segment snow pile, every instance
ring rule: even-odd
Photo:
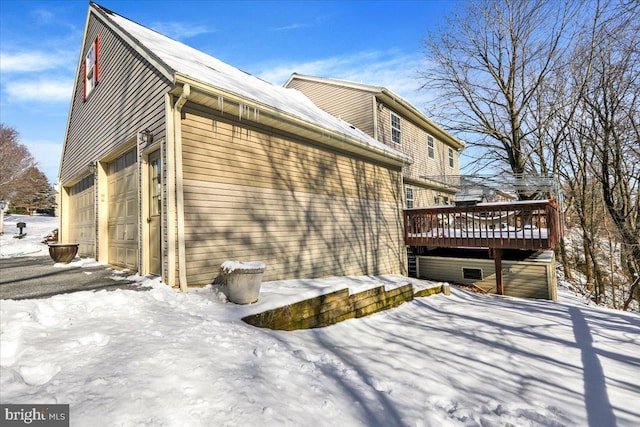
[[[377,286],[394,287],[407,278],[388,276],[264,282],[259,302],[251,307],[229,304],[217,285],[182,294],[164,285],[160,280],[138,277],[139,283],[150,288],[145,293],[126,290],[71,293],[38,300],[0,301],[0,402],[5,403],[70,403],[72,426],[143,425],[187,426],[236,425],[404,426],[576,426],[640,426],[640,387],[636,379],[640,377],[640,315],[585,305],[581,299],[560,288],[558,303],[474,294],[453,288],[451,298],[443,295],[417,299],[400,307],[364,318],[348,320],[327,328],[289,332],[255,328],[240,321],[245,315],[347,285],[353,291]],[[25,243],[11,237],[2,240],[4,250]]]

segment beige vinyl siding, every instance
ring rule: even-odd
[[[316,105],[333,116],[341,118],[374,138],[374,119],[373,110],[374,106],[372,93],[366,91],[306,80],[294,79],[289,83],[288,87],[299,90],[305,94]]]
[[[494,260],[488,259],[424,256],[417,256],[418,277],[428,279],[476,286],[490,293],[496,293],[495,276],[495,265]],[[547,263],[540,262],[518,261],[502,261],[503,278],[505,285],[505,295],[524,298],[555,299],[555,259]],[[463,278],[463,268],[482,269],[482,280],[467,279]]]
[[[448,193],[430,188],[418,185],[414,181],[410,185],[414,190],[414,207],[420,207],[431,206],[436,205],[436,198],[441,197],[448,197],[450,205],[455,201],[455,193]]]
[[[403,176],[412,180],[424,180],[423,176],[455,175],[459,174],[458,154],[454,149],[454,168],[449,167],[448,146],[434,137],[434,158],[428,158],[427,138],[428,132],[385,104],[383,108],[378,108],[378,140],[410,156],[413,160],[412,164],[403,168]],[[400,146],[392,142],[391,127],[391,113],[400,117],[402,134]]]
[[[310,79],[293,77],[286,86],[300,90],[318,106],[336,117],[340,117],[389,146],[411,157],[414,163],[404,167],[402,172],[406,185],[414,186],[414,207],[434,205],[436,196],[444,196],[453,201],[455,197],[455,189],[434,188],[433,182],[424,180],[426,176],[459,175],[458,152],[454,150],[454,168],[449,167],[448,145],[429,133],[429,126],[416,124],[401,113],[398,105],[389,105],[379,100],[380,92],[375,92],[356,87],[342,85],[331,81],[323,82]],[[393,142],[392,138],[391,113],[400,117],[400,144]],[[434,148],[434,159],[428,156],[427,135],[433,136]]]
[[[549,266],[537,264],[521,262],[506,262],[503,271],[507,286],[507,295],[524,298],[531,298],[550,299],[550,288],[555,285],[548,281],[548,274]]]
[[[91,257],[95,257],[95,238],[96,234],[95,213],[95,188],[93,175],[90,175],[69,188],[69,203],[71,215],[70,219],[69,242],[78,243],[78,255]]]
[[[270,135],[239,122],[227,122],[185,106],[182,132],[187,280],[190,285],[210,283],[216,275],[218,266],[225,260],[262,260],[268,265],[264,280],[349,274],[376,274],[401,273],[404,265],[404,250],[400,212],[402,193],[400,172],[284,137]]]
[[[495,292],[495,269],[493,260],[466,258],[421,256],[417,257],[418,267],[418,277],[432,280],[445,281],[469,285],[474,285],[488,292]],[[463,276],[463,268],[478,269],[482,270],[482,280],[466,279]]]
[[[92,14],[88,25],[85,43],[81,55],[82,59],[98,34],[100,35],[100,79],[98,84],[91,92],[86,101],[83,101],[81,76],[77,75],[78,80],[73,97],[60,175],[61,182],[65,183],[84,170],[90,162],[104,159],[145,128],[150,129],[157,140],[164,138],[165,127],[164,118],[164,94],[170,89],[170,83],[155,70],[136,52],[126,44],[97,18]],[[81,66],[77,73],[82,73]]]

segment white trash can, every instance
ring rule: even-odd
[[[239,304],[250,304],[258,301],[263,275],[266,269],[266,265],[259,261],[250,261],[246,262],[232,261],[225,261],[221,266],[222,274],[225,275],[226,283],[223,287],[223,291],[227,297],[229,301]]]

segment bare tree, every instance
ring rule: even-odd
[[[640,113],[640,51],[638,47],[640,40],[639,29],[640,7],[630,7],[624,2],[616,14],[601,27],[602,39],[598,46],[596,66],[588,90],[583,97],[585,108],[590,114],[590,131],[594,139],[593,148],[597,157],[594,171],[600,182],[605,206],[621,237],[626,266],[632,283],[624,305],[626,310],[634,297],[640,302],[638,295],[638,278],[640,274]]]
[[[425,43],[427,59],[432,66],[420,73],[423,87],[439,94],[431,113],[456,133],[469,135],[469,146],[482,148],[483,167],[490,163],[518,174],[551,169],[539,161],[546,156],[539,150],[546,147],[539,131],[541,118],[548,122],[558,104],[568,100],[560,92],[548,89],[563,80],[558,77],[567,64],[573,44],[569,42],[579,32],[574,20],[579,9],[576,2],[489,0],[477,0],[465,3],[462,12],[448,19],[443,29],[436,33],[431,33]]]
[[[597,183],[592,172],[592,165],[595,155],[593,151],[593,142],[590,136],[587,126],[582,123],[580,114],[577,114],[575,123],[571,127],[567,128],[562,139],[562,151],[563,161],[559,163],[559,172],[563,178],[563,186],[568,206],[573,216],[577,217],[577,221],[580,228],[583,245],[584,265],[583,271],[586,276],[588,292],[598,291],[599,287],[597,276],[594,271],[597,267],[595,252],[596,248],[595,244],[599,230],[600,223],[596,207],[596,202],[600,194],[597,190]],[[596,292],[596,301],[599,301],[600,294]]]
[[[616,239],[620,244],[624,267],[629,277],[629,285],[621,286],[629,291],[624,308],[628,307],[637,291],[638,284],[631,285],[639,272],[640,208],[638,197],[640,168],[639,100],[640,86],[640,61],[637,47],[640,16],[638,4],[624,1],[605,3],[594,27],[594,42],[589,47],[589,72],[583,81],[584,71],[576,60],[574,67],[567,69],[565,74],[580,102],[560,140],[560,171],[574,211],[579,219],[584,245],[585,270],[588,284],[595,284],[596,302],[604,301],[606,281],[611,280],[612,299],[616,287],[614,270],[618,263],[609,258],[608,268],[612,270],[610,275],[604,274],[602,267],[608,265],[597,258],[614,257],[613,244],[607,254],[598,246],[602,241]],[[579,80],[585,83],[582,88],[577,88],[574,83]]]
[[[499,0],[476,0],[466,3],[461,12],[449,18],[437,33],[431,33],[425,43],[427,59],[432,66],[420,73],[423,87],[440,94],[430,111],[452,131],[467,140],[471,149],[479,149],[481,153],[475,165],[476,169],[488,166],[518,174],[527,173],[558,174],[562,138],[575,112],[590,69],[591,54],[594,40],[594,30],[600,11],[599,2],[581,12],[580,1],[559,2],[543,0],[523,1]],[[558,247],[567,276],[572,277],[566,255],[565,242],[563,237]],[[579,62],[583,74],[569,74],[573,81],[567,80],[566,69]],[[520,198],[530,198],[538,195],[518,194]]]
[[[425,45],[429,67],[420,73],[423,87],[437,94],[428,111],[449,129],[463,138],[478,155],[477,168],[490,166],[515,173],[550,173],[563,175],[573,209],[578,215],[583,237],[588,280],[593,283],[598,300],[605,296],[604,282],[615,275],[606,275],[598,259],[603,252],[598,248],[603,235],[620,240],[622,257],[632,283],[640,272],[640,209],[639,205],[640,147],[640,61],[638,57],[640,26],[640,3],[628,0],[556,1],[470,0],[435,33],[430,33]],[[630,288],[625,307],[638,295],[638,280]],[[610,219],[616,230],[602,228]]]
[[[37,167],[34,159],[26,146],[19,142],[19,133],[12,128],[0,123],[0,199],[10,201],[12,206],[26,208],[31,214],[37,209],[51,209],[55,204],[55,194],[53,189],[46,177]]]
[[[10,199],[12,194],[14,194],[16,184],[22,175],[31,167],[35,165],[35,161],[26,146],[19,142],[19,135],[16,130],[1,123],[0,124],[0,200]]]

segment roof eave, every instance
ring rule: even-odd
[[[318,77],[307,75],[299,74],[294,72],[290,77],[288,81],[284,85],[284,87],[288,87],[288,86],[294,79],[310,81],[318,83],[331,84],[331,85],[340,86],[363,91],[375,94],[380,93],[384,88],[384,87],[360,83],[337,79],[329,78]]]
[[[77,93],[79,80],[79,76],[82,64],[83,56],[83,50],[86,40],[89,21],[90,20],[92,7],[94,3],[92,1],[91,3],[86,17],[84,30],[77,63],[74,81],[73,90],[71,94],[71,98],[69,104],[69,110],[67,116],[67,121],[63,143],[63,147],[60,159],[57,178],[59,182],[62,174],[63,162],[65,157],[66,143],[69,133],[69,129],[72,117],[75,93]]]
[[[350,136],[307,121],[267,104],[237,94],[195,79],[190,76],[176,72],[175,78],[176,85],[190,84],[192,90],[215,98],[222,96],[225,100],[225,109],[232,109],[233,105],[229,101],[249,107],[259,109],[261,122],[267,122],[270,115],[274,119],[267,124],[270,126],[290,133],[292,132],[311,140],[317,141],[325,145],[398,167],[412,164],[412,159],[401,153],[395,154],[369,145]],[[236,110],[232,113],[238,114]]]
[[[144,45],[116,23],[108,17],[108,13],[115,13],[103,8],[91,1],[89,10],[95,12],[95,15],[107,26],[124,40],[132,48],[153,66],[169,81],[175,82],[175,71]]]

